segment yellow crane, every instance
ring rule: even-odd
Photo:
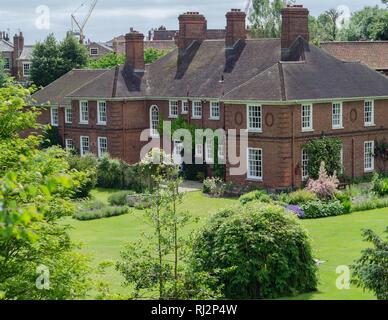
[[[85,36],[84,31],[87,23],[90,18],[91,15],[97,4],[98,0],[94,0],[90,1],[91,0],[87,1],[86,1],[79,6],[71,15],[72,34],[78,36],[79,38],[80,43],[83,44],[84,42]],[[76,13],[82,8],[88,5],[89,3],[89,8],[87,14],[84,18],[83,20],[78,20],[77,16],[76,18]]]

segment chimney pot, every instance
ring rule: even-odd
[[[294,41],[300,36],[309,42],[309,28],[308,24],[309,10],[301,5],[288,5],[287,8],[281,9],[282,21],[281,46],[282,50],[282,59],[288,56],[289,50]]]
[[[178,46],[179,50],[183,50],[187,48],[194,41],[200,42],[204,41],[206,37],[207,23],[206,19],[203,15],[198,12],[187,12],[179,16],[179,31],[175,39]]]
[[[126,48],[126,65],[130,65],[135,72],[141,72],[145,70],[144,53],[144,35],[138,32],[131,28],[131,33],[126,34],[125,38]]]
[[[246,13],[238,9],[231,9],[226,15],[227,22],[226,33],[226,47],[229,48],[233,47],[236,42],[241,39],[245,40],[247,38],[246,23]]]

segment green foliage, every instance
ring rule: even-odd
[[[97,169],[98,163],[98,159],[93,154],[89,153],[81,157],[79,155],[72,151],[71,151],[67,153],[67,161],[69,164],[70,169],[74,169],[78,171],[96,171]]]
[[[48,148],[52,146],[60,146],[61,144],[60,137],[58,129],[58,127],[54,127],[54,126],[49,125],[45,127],[43,131],[43,138],[41,146],[43,148]]]
[[[169,52],[167,51],[154,48],[146,48],[144,51],[144,60],[146,64],[150,64],[153,63],[158,60],[164,56]]]
[[[341,168],[341,160],[340,153],[342,144],[340,139],[334,138],[329,138],[325,136],[319,139],[311,140],[303,146],[303,149],[307,151],[309,161],[308,162],[308,169],[309,177],[313,179],[318,179],[319,175],[321,163],[324,162],[326,171],[328,175],[333,176],[335,172],[340,172]]]
[[[372,7],[367,6],[363,9],[359,11],[354,13],[351,18],[348,26],[341,31],[341,36],[342,40],[352,41],[369,40],[388,40],[388,9],[384,8],[379,8],[378,6]]]
[[[116,67],[117,65],[121,65],[125,63],[125,55],[123,54],[109,53],[105,55],[98,59],[90,59],[88,63],[88,68],[95,69],[110,69]]]
[[[378,165],[381,165],[380,170],[383,173],[387,171],[387,167],[386,167],[388,160],[388,143],[387,143],[385,138],[380,141],[375,140],[375,145],[374,156]]]
[[[203,181],[203,193],[208,194],[215,197],[219,197],[223,195],[226,189],[226,186],[223,180],[219,178],[207,178],[207,179]]]
[[[372,185],[372,189],[375,193],[381,197],[388,195],[388,178],[381,178],[377,173],[373,176]]]
[[[218,279],[218,284],[222,286],[223,297],[227,299],[271,299],[294,295],[315,290],[317,285],[317,268],[314,262],[308,236],[295,217],[286,213],[283,208],[272,204],[265,204],[257,202],[252,202],[244,206],[238,206],[223,210],[217,213],[196,236],[193,249],[192,266],[196,272],[206,272]]]
[[[335,198],[340,201],[344,209],[344,213],[348,214],[348,213],[352,212],[352,203],[350,195],[346,193],[337,192],[335,195]]]
[[[0,54],[0,87],[2,87],[6,84],[8,77],[8,75],[4,68],[5,61],[4,60]]]
[[[141,194],[136,194],[135,192],[131,191],[120,191],[109,196],[108,201],[111,205],[122,205],[120,206],[126,205],[130,207],[133,207],[137,209],[142,209],[149,208],[152,204],[152,195],[147,193]]]
[[[82,209],[74,214],[73,218],[78,220],[85,221],[106,218],[113,217],[123,215],[129,213],[129,208],[125,206],[113,206],[107,207],[102,206],[104,207],[90,208]]]
[[[304,211],[305,215],[305,219],[313,219],[326,217],[342,215],[348,213],[340,201],[336,200],[322,201],[324,200],[316,200],[310,201],[305,203],[300,206],[303,211]]]
[[[364,200],[360,202],[352,203],[352,212],[356,212],[372,210],[382,208],[388,208],[388,197],[382,198],[375,197],[373,198]]]
[[[250,202],[255,201],[259,201],[264,203],[268,203],[272,202],[272,198],[268,195],[266,191],[262,190],[256,190],[249,193],[242,195],[239,199],[240,203],[243,205],[245,205]]]
[[[127,203],[127,198],[129,195],[133,195],[135,193],[132,191],[122,191],[111,194],[108,198],[108,200],[109,204],[114,205],[126,205]]]
[[[355,285],[364,289],[371,290],[379,300],[388,300],[388,241],[382,239],[375,233],[371,230],[363,230],[363,236],[364,240],[374,245],[373,248],[368,248],[362,251],[362,256],[352,265],[353,275],[352,281]],[[388,233],[388,227],[385,232]]]
[[[249,17],[249,21],[251,25],[251,30],[255,37],[264,38],[277,38],[280,36],[281,28],[281,9],[285,7],[288,1],[280,0],[276,0],[272,1],[266,0],[253,0],[252,4],[253,6],[253,11]]]
[[[307,202],[316,200],[318,199],[316,195],[312,192],[304,189],[289,193],[287,199],[287,202],[288,204],[299,205],[303,204]]]
[[[31,78],[35,85],[44,87],[51,83],[74,68],[83,68],[87,63],[87,54],[86,50],[74,37],[70,36],[66,37],[61,43],[58,43],[53,34],[50,34],[44,41],[35,45],[32,56]]]
[[[95,171],[82,171],[72,170],[70,173],[71,176],[73,181],[74,187],[72,198],[77,199],[89,197],[90,191],[96,187],[96,183],[97,183]]]

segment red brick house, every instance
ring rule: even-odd
[[[306,177],[307,156],[301,149],[306,141],[325,135],[341,138],[343,145],[343,160],[344,174],[351,177],[359,177],[374,171],[376,162],[373,157],[374,141],[388,136],[388,78],[360,63],[349,63],[338,60],[321,49],[309,44],[308,19],[309,11],[301,6],[291,6],[282,10],[283,22],[281,39],[246,39],[245,14],[236,9],[227,13],[226,39],[220,40],[206,40],[206,18],[198,13],[187,13],[179,16],[178,48],[151,65],[145,65],[143,56],[144,36],[136,31],[126,35],[126,64],[111,70],[74,70],[33,96],[39,105],[46,105],[51,102],[51,123],[58,127],[64,145],[100,155],[106,152],[131,164],[139,161],[140,150],[147,142],[140,142],[141,131],[150,128],[155,130],[158,118],[173,119],[180,116],[198,127],[207,128],[239,129],[249,132],[248,149],[242,151],[247,174],[230,175],[231,164],[227,155],[225,177],[227,181],[277,189],[299,186]]]

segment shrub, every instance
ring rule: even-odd
[[[122,215],[129,213],[129,208],[125,206],[114,206],[110,207],[104,207],[97,209],[89,209],[75,213],[73,216],[74,219],[80,220],[82,221],[91,220],[104,218],[117,216]]]
[[[336,173],[334,172],[333,176],[329,176],[326,171],[324,162],[322,162],[319,172],[319,176],[317,180],[311,179],[308,181],[306,189],[311,192],[315,193],[319,198],[324,199],[329,199],[334,198],[336,192],[339,185],[339,181],[336,176]]]
[[[301,205],[301,209],[304,211],[306,219],[312,219],[332,216],[336,216],[341,215],[347,213],[340,201],[336,200],[325,201],[319,200],[314,200]]]
[[[352,266],[353,274],[353,279],[352,281],[356,286],[373,291],[379,300],[388,300],[388,241],[381,238],[371,230],[364,230],[363,233],[364,240],[372,243],[374,247],[363,250],[362,255]],[[388,233],[388,227],[385,232]]]
[[[352,204],[351,211],[353,212],[357,212],[371,210],[382,208],[387,208],[388,206],[388,197],[383,198],[379,198],[373,197],[373,198],[362,200],[364,201],[357,202],[353,202]]]
[[[147,193],[141,194],[136,194],[135,192],[129,191],[122,191],[113,194],[108,198],[108,202],[112,205],[121,205],[121,206],[125,205],[139,209],[143,209],[151,207],[152,203],[152,199],[151,197],[152,195]]]
[[[373,177],[372,182],[372,190],[381,197],[388,195],[388,179],[386,178],[382,178],[377,174],[376,173]]]
[[[252,202],[244,206],[238,206],[223,210],[217,213],[195,237],[193,245],[193,256],[190,264],[196,272],[205,272],[218,279],[217,288],[221,285],[224,298],[229,299],[271,299],[298,294],[315,290],[317,285],[317,268],[313,258],[309,238],[306,232],[294,216],[286,213],[284,208],[271,204],[265,204],[257,202]]]
[[[212,196],[219,197],[223,195],[225,191],[225,183],[219,178],[207,178],[203,183],[203,193],[208,194]]]
[[[263,190],[255,190],[240,197],[239,200],[242,205],[245,205],[250,202],[255,201],[260,201],[264,203],[268,203],[272,202],[272,198]]]
[[[70,169],[74,169],[78,171],[96,171],[98,163],[98,159],[92,154],[87,154],[83,156],[82,157],[70,150],[67,154],[67,162],[69,163]]]
[[[306,190],[297,190],[299,191],[292,192],[288,194],[288,198],[287,199],[289,204],[298,205],[300,205],[309,201],[317,200],[317,198],[316,194],[310,191]]]
[[[81,198],[85,198],[89,196],[91,190],[95,188],[96,184],[96,176],[95,171],[82,171],[72,170],[71,172],[71,176],[73,180],[74,186],[73,198],[77,199]]]
[[[350,213],[352,210],[352,205],[351,198],[349,194],[339,192],[335,194],[335,198],[340,201],[344,209],[344,213]]]

